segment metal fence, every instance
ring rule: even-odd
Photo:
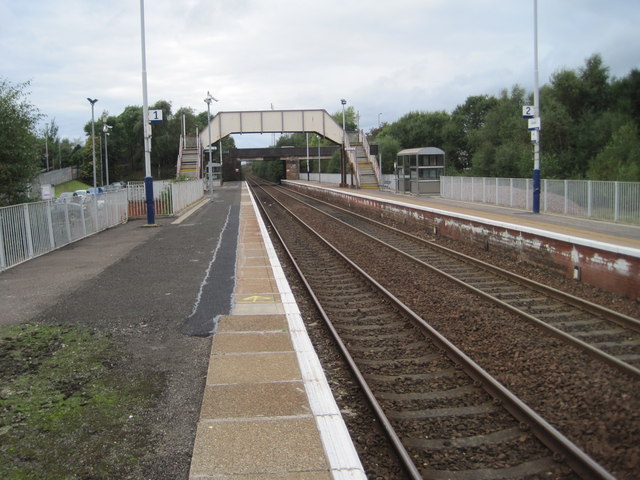
[[[200,179],[192,180],[172,183],[172,213],[176,213],[203,197],[204,193],[204,180]]]
[[[144,182],[130,182],[127,189],[96,195],[89,195],[82,197],[72,197],[62,200],[50,200],[23,204],[0,208],[0,271],[51,251],[70,243],[126,221],[129,217],[146,216],[146,208]],[[193,180],[182,182],[154,181],[154,199],[157,215],[173,215],[203,197],[203,180]]]
[[[640,182],[620,182],[546,179],[541,181],[540,208],[541,212],[596,219],[627,224],[640,225]],[[473,202],[490,203],[497,205],[526,210],[532,210],[533,183],[532,179],[510,178],[464,177],[443,176],[440,180],[440,194],[444,198]]]
[[[204,193],[204,183],[202,179],[191,180],[179,182],[163,181],[154,181],[153,185],[154,203],[156,215],[170,215],[174,214],[203,197]],[[128,182],[127,189],[129,208],[128,212],[130,217],[137,217],[146,216],[146,195],[144,182]]]
[[[60,201],[52,200],[23,204],[0,208],[0,271],[8,268],[120,223],[127,221],[127,195],[125,190],[98,195],[90,195],[83,197],[74,197]]]

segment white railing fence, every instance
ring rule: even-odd
[[[588,218],[627,224],[640,225],[640,182],[622,182],[546,179],[541,181],[540,206],[541,212]],[[442,176],[440,180],[440,193],[442,197],[464,201],[486,203],[526,210],[532,210],[533,179],[509,178],[467,177]]]
[[[128,212],[130,217],[141,217],[146,216],[146,196],[145,185],[143,181],[127,182],[127,194],[129,206]],[[163,215],[170,214],[172,208],[170,182],[163,180],[153,182],[154,207],[156,215]]]
[[[178,212],[187,206],[203,197],[204,193],[204,183],[202,179],[197,179],[179,182],[163,181],[154,181],[153,185],[154,203],[156,215],[172,215]],[[127,185],[127,190],[129,206],[129,217],[135,217],[146,216],[146,195],[144,182],[129,182]]]
[[[173,210],[172,213],[176,213],[203,197],[204,193],[204,180],[201,179],[172,183],[172,206]]]
[[[123,222],[127,221],[127,199],[125,190],[98,195],[89,195],[85,197],[75,197],[61,201],[52,200],[23,204],[0,208],[0,271],[56,249],[77,240]]]
[[[129,217],[146,216],[146,208],[144,182],[131,182],[127,189],[82,197],[73,197],[63,200],[50,200],[23,204],[0,208],[0,271],[4,270],[110,227],[126,222]],[[203,197],[203,179],[180,182],[154,181],[154,199],[157,215],[173,215]]]

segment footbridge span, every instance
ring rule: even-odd
[[[375,156],[371,154],[370,146],[363,132],[344,132],[343,128],[323,109],[315,110],[279,110],[219,112],[212,118],[207,126],[199,134],[200,144],[204,146],[212,145],[228,135],[235,134],[264,133],[315,133],[339,145],[343,145],[345,157],[351,165],[352,171],[355,175],[355,180],[357,188],[379,188],[381,175]],[[346,171],[343,163],[342,174],[346,179]]]
[[[265,111],[250,111],[220,112],[213,117],[207,127],[200,132],[200,141],[202,145],[212,144],[231,134],[262,133],[279,133],[314,132],[332,141],[337,144],[341,144],[343,140],[343,128],[324,110],[267,110]]]

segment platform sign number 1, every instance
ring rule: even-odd
[[[149,122],[152,124],[161,123],[163,120],[162,110],[149,110]]]
[[[522,117],[525,118],[533,118],[535,115],[535,110],[534,106],[528,105],[526,105],[522,107]]]

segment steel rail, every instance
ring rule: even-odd
[[[462,261],[492,272],[510,281],[515,282],[580,309],[593,314],[599,315],[624,327],[640,332],[640,320],[615,311],[589,301],[561,291],[483,261],[456,251],[412,234],[398,229],[341,207],[296,191],[295,194],[326,205],[390,231],[407,237],[420,243],[425,244],[434,249],[447,254]],[[280,191],[285,191],[285,188],[279,188]]]
[[[415,480],[419,480],[423,478],[401,441],[354,360],[322,306],[305,276],[265,208],[260,201],[256,201],[261,211],[272,227],[274,232],[297,272],[306,289],[332,335],[340,351],[365,395],[379,422],[397,454],[408,475]],[[324,242],[321,236],[294,215],[296,220]],[[335,251],[328,243],[327,245]],[[286,212],[288,210],[283,206]]]
[[[640,331],[640,321],[593,303],[553,289],[547,286],[505,270],[469,256],[465,255],[403,231],[320,200],[296,192],[296,194],[327,205],[357,218],[411,239],[437,251],[453,257],[462,262],[475,266],[541,294],[546,295],[586,312],[614,322],[623,327],[636,331]],[[321,210],[314,206],[305,203],[308,207],[313,209],[375,241],[478,295],[487,299],[505,309],[514,313],[563,341],[583,350],[591,356],[608,364],[633,378],[640,378],[640,369],[568,333],[563,331],[527,312],[498,298],[490,293],[484,291],[410,254]]]
[[[297,221],[373,285],[385,296],[399,308],[412,318],[416,324],[423,328],[430,338],[446,351],[448,357],[461,367],[470,377],[479,382],[492,397],[498,399],[503,405],[514,417],[530,426],[536,437],[551,450],[563,458],[572,469],[584,478],[615,480],[615,477],[590,457],[487,372],[480,366],[373,278],[330,243],[297,215],[292,212],[279,201],[265,191],[265,192]],[[336,338],[355,368],[359,371],[342,342]],[[296,263],[287,248],[287,253],[295,265]],[[359,381],[366,383],[365,379],[360,375]],[[296,267],[300,275],[304,279],[304,274]],[[284,244],[282,237],[277,233],[279,240]],[[386,419],[384,412],[380,409],[380,414]],[[273,229],[277,232],[276,226],[272,223]],[[378,402],[373,398],[376,405],[380,408]],[[332,327],[332,333],[338,334]],[[392,430],[391,423],[387,423]],[[331,322],[327,317],[325,321]],[[310,287],[305,281],[305,286]],[[398,438],[394,431],[393,435]],[[402,449],[406,452],[400,442]]]

